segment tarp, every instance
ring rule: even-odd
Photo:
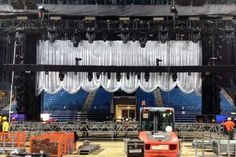
[[[63,15],[84,16],[170,16],[174,15],[170,12],[170,6],[168,5],[61,5],[45,4],[44,7],[48,10],[50,14],[59,15]],[[236,15],[236,5],[234,4],[228,5],[224,5],[214,4],[216,5],[206,4],[208,5],[200,6],[176,6],[178,13],[179,16],[183,16],[206,15],[213,15],[217,14],[224,15]],[[14,13],[37,13],[37,10],[16,10],[12,8],[12,6],[6,4],[4,5],[0,5],[0,13],[5,13],[9,12]]]

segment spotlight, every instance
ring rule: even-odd
[[[77,31],[72,35],[71,40],[72,42],[74,47],[78,47],[80,40],[80,36],[78,32]]]
[[[147,40],[148,40],[148,38],[145,34],[144,38],[143,36],[138,38],[140,39],[139,40],[141,48],[145,48]]]
[[[149,73],[145,73],[144,77],[146,82],[148,82],[150,77],[150,74]]]
[[[159,39],[163,45],[164,44],[167,42],[168,38],[168,33],[166,29],[162,29],[159,34],[160,36],[159,35]]]
[[[121,79],[121,74],[119,73],[117,73],[116,76],[117,81],[119,82]]]
[[[175,74],[172,74],[172,78],[175,83],[177,79],[177,73],[173,73]]]
[[[56,33],[54,32],[48,32],[48,38],[50,42],[50,43],[54,43],[56,39]]]
[[[111,73],[107,73],[107,77],[110,81],[111,77]]]
[[[177,13],[177,10],[175,5],[172,5],[170,9],[170,12],[173,13]]]
[[[93,26],[92,28],[88,27],[86,30],[86,38],[88,39],[89,43],[93,43],[94,39],[95,41],[96,36],[95,32],[95,28]]]
[[[191,72],[188,72],[188,76],[191,76]]]
[[[64,79],[64,73],[60,72],[59,73],[59,77],[60,81],[63,81]]]
[[[130,37],[129,28],[125,27],[127,28],[122,28],[121,38],[124,44],[128,44],[127,43]]]
[[[81,59],[83,58],[77,58],[76,56],[75,61],[75,65],[79,66],[77,65],[79,65],[79,61],[83,60]],[[75,75],[77,75],[77,72],[74,72]]]
[[[89,82],[91,82],[93,78],[93,76],[92,72],[88,72],[88,75],[87,75]]]

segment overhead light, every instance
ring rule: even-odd
[[[95,21],[96,19],[96,17],[92,16],[88,16],[84,17],[84,20],[87,21]]]
[[[201,37],[200,36],[200,32],[199,28],[193,28],[192,31],[192,40],[194,43],[198,43],[198,40],[199,42]]]
[[[175,5],[172,5],[170,9],[170,12],[173,13],[177,13],[177,10]]]
[[[224,21],[232,21],[233,20],[233,16],[223,16],[222,19]]]
[[[164,17],[153,17],[153,21],[164,21]]]
[[[188,17],[189,21],[199,21],[200,19],[200,17],[189,17],[189,19]]]
[[[54,21],[58,21],[62,20],[62,17],[60,16],[50,16],[50,20]]]
[[[188,76],[191,76],[191,72],[188,72]]]
[[[148,82],[150,78],[150,74],[146,72],[144,76],[145,81]]]
[[[130,21],[130,17],[119,17],[119,21]]]
[[[96,38],[95,29],[94,27],[88,27],[86,30],[86,38],[88,39],[89,43],[93,43],[93,42],[95,39]]]
[[[17,16],[16,19],[19,20],[23,20],[21,21],[28,20],[28,17],[26,16]]]

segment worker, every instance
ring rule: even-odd
[[[2,132],[7,133],[9,130],[9,124],[7,120],[7,117],[5,116],[1,119],[3,120],[2,127]]]
[[[0,116],[0,129],[2,132],[2,116]]]
[[[229,140],[233,140],[233,134],[235,123],[233,122],[231,117],[228,117],[226,122],[223,123],[223,124],[226,128],[227,132],[229,136]]]

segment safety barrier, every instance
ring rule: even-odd
[[[10,132],[6,133],[0,133],[0,153],[1,151],[4,155],[6,151],[10,151],[15,149],[18,148],[24,148],[25,146],[26,137],[26,133],[24,132]]]
[[[71,154],[75,148],[74,137],[74,133],[60,132],[49,132],[51,133],[46,133],[35,136],[30,137],[30,153],[40,153],[40,151],[44,151],[42,152],[47,153],[51,155],[49,156],[54,156],[59,157],[62,155]]]

